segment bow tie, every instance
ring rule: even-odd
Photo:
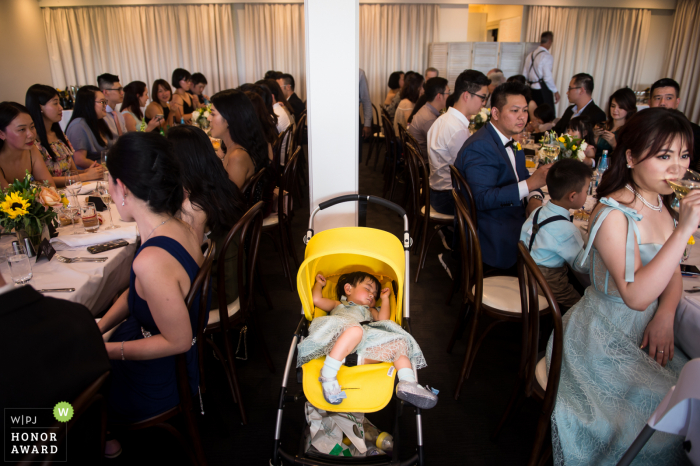
[[[515,150],[514,147],[515,142],[514,139],[512,139],[506,143],[505,146],[506,150],[509,146],[510,147],[514,150]]]

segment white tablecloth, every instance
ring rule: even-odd
[[[700,276],[683,277],[683,295],[677,309],[674,330],[676,345],[680,347],[691,358],[700,358],[700,293],[686,293],[685,290],[691,290],[695,286],[700,286]],[[689,259],[683,264],[700,266],[700,229],[694,235],[696,243],[692,248]]]
[[[128,287],[130,269],[136,249],[136,243],[132,241],[128,246],[92,255],[83,247],[62,250],[56,253],[66,257],[109,257],[104,263],[91,262],[66,264],[59,262],[56,256],[49,262],[44,256],[36,264],[34,258],[31,259],[33,276],[29,284],[36,289],[61,288],[76,288],[74,293],[45,293],[45,295],[84,304],[95,316],[108,306],[115,295]],[[0,272],[7,283],[12,283],[9,267],[6,261],[1,261]],[[134,223],[122,222],[115,206],[111,203],[111,210],[115,224],[133,227]],[[60,235],[71,235],[71,226],[58,228]],[[1,246],[9,245],[15,238],[11,236],[2,237]],[[106,211],[101,213],[106,225],[109,221],[109,215]],[[86,200],[86,196],[80,196],[81,205]],[[81,225],[76,224],[76,229],[82,229]]]

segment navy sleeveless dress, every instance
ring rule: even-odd
[[[112,368],[110,393],[108,403],[108,417],[110,422],[120,423],[140,421],[157,415],[179,404],[179,396],[176,380],[175,356],[169,356],[150,360],[110,360]],[[117,342],[137,340],[160,333],[150,311],[147,302],[137,295],[135,284],[135,275],[132,264],[128,301],[130,316],[116,329],[109,342]],[[136,253],[135,258],[146,247],[158,247],[168,252],[180,263],[193,282],[200,267],[184,247],[175,240],[164,236],[156,236],[146,241]],[[197,354],[197,348],[194,344],[186,354],[188,375],[192,394],[198,393],[199,377]],[[196,334],[199,306],[193,305],[190,311],[190,320],[193,336]],[[193,302],[198,303],[199,297]]]

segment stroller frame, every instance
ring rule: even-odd
[[[287,384],[292,367],[295,366],[295,351],[302,337],[307,334],[310,321],[306,318],[302,307],[302,317],[294,333],[288,354],[281,386],[275,430],[274,446],[270,466],[280,466],[284,464],[312,466],[350,465],[378,465],[397,466],[424,465],[421,409],[399,399],[393,394],[395,401],[395,410],[393,431],[394,445],[392,458],[386,455],[363,457],[337,457],[326,455],[304,454],[304,436],[302,436],[298,453],[294,455],[281,450],[281,432],[283,413],[286,403],[306,400],[303,391],[294,395],[287,393]],[[375,203],[393,211],[402,217],[404,225],[403,244],[405,263],[403,298],[402,326],[410,333],[410,315],[409,294],[410,272],[409,267],[411,240],[409,230],[409,221],[404,209],[392,202],[379,197],[354,194],[340,196],[321,203],[311,212],[307,232],[303,240],[306,245],[314,234],[313,223],[317,213],[332,206],[346,202],[359,202],[358,227],[366,227],[367,202]],[[402,414],[404,405],[415,408],[416,417],[417,449],[416,453],[404,461],[399,460],[399,419]],[[297,368],[297,378],[299,382],[302,368]],[[417,379],[417,371],[413,368]]]

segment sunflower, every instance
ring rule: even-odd
[[[0,210],[8,215],[9,219],[15,219],[16,217],[25,215],[28,213],[28,209],[30,205],[28,201],[23,199],[18,193],[14,192],[6,195],[4,202],[0,203]]]

